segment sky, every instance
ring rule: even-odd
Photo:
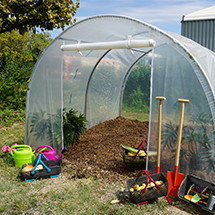
[[[105,0],[80,0],[80,6],[77,11],[75,17],[77,21],[93,16],[105,14],[119,15],[123,15],[140,20],[147,23],[155,26],[163,30],[180,34],[181,32],[181,21],[183,16],[191,13],[208,7],[215,6],[215,0]],[[56,37],[62,30],[55,30],[52,32],[50,32],[52,37]]]

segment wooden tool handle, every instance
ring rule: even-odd
[[[209,198],[209,195],[208,194],[204,194],[196,192],[197,191],[191,191],[205,198]]]
[[[187,99],[178,99],[178,102],[187,103],[189,103],[189,100]]]
[[[161,172],[160,171],[160,162],[161,146],[161,127],[162,111],[162,100],[166,100],[166,98],[164,97],[156,97],[156,100],[159,100],[159,104],[158,119],[158,133],[157,148],[157,173]]]
[[[180,120],[179,125],[178,138],[177,142],[176,157],[175,162],[175,166],[178,166],[179,162],[180,150],[181,146],[182,130],[183,126],[184,114],[184,107],[185,103],[188,103],[189,101],[190,100],[182,99],[177,99],[179,100],[177,101],[182,103],[181,106]]]
[[[156,100],[167,100],[165,99],[167,98],[158,96],[157,98],[156,96]]]

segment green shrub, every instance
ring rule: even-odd
[[[5,109],[5,108],[17,110],[21,109],[25,109],[26,99],[26,95],[31,72],[33,68],[33,64],[31,63],[26,63],[22,66],[22,62],[16,62],[13,60],[6,62],[6,64],[2,70],[0,72],[0,99],[1,103],[0,105],[0,109]]]
[[[9,109],[7,108],[0,111],[0,116],[1,126],[11,126],[16,122],[24,122],[25,120],[25,110],[20,109],[20,110]]]
[[[86,131],[86,127],[87,121],[84,116],[83,114],[78,114],[78,111],[74,109],[71,109],[67,112],[66,113],[64,109],[63,118],[63,125],[64,141],[64,145],[66,146],[69,144],[73,145],[75,142],[78,143],[80,135]]]
[[[34,34],[31,32],[27,32],[23,35],[21,35],[16,31],[12,31],[1,34],[0,41],[0,114],[1,112],[0,118],[3,125],[9,126],[18,121],[24,121],[24,115],[26,103],[26,96],[31,75],[33,67],[39,56],[45,48],[51,41],[50,35],[47,33],[40,33]]]

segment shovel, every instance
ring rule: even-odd
[[[172,195],[176,197],[178,192],[178,190],[182,181],[183,181],[184,175],[183,173],[178,173],[178,168],[180,152],[181,142],[182,135],[182,131],[184,115],[184,109],[185,103],[189,103],[189,100],[185,99],[178,99],[178,102],[181,102],[181,107],[180,120],[179,125],[178,138],[177,143],[176,156],[175,163],[174,172],[168,171],[167,174],[167,178],[169,182],[169,188],[168,195]]]
[[[156,97],[156,100],[159,100],[159,105],[158,120],[158,133],[157,148],[157,169],[156,173],[160,173],[160,160],[161,148],[160,150],[161,146],[161,126],[162,110],[162,100],[166,100],[166,98],[164,97]]]

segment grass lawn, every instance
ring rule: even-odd
[[[119,199],[119,195],[126,187],[125,183],[121,184],[117,182],[113,184],[106,181],[105,179],[99,180],[92,177],[80,179],[69,177],[72,170],[64,170],[64,163],[62,167],[62,172],[60,176],[52,179],[36,180],[32,182],[22,182],[18,177],[19,168],[14,167],[13,162],[10,156],[5,154],[0,149],[0,193],[1,197],[0,206],[0,214],[87,214],[85,215],[94,214],[136,214],[134,215],[143,214],[189,214],[175,207],[169,205],[165,198],[162,197],[152,204],[139,206],[125,202],[118,204],[111,204],[111,200]],[[24,144],[24,123],[20,124],[17,124],[11,127],[2,127],[0,131],[0,147],[7,145],[11,145],[15,143]]]
[[[131,119],[142,121],[149,121],[149,113],[135,113],[126,111],[122,111],[121,116],[126,118]]]

